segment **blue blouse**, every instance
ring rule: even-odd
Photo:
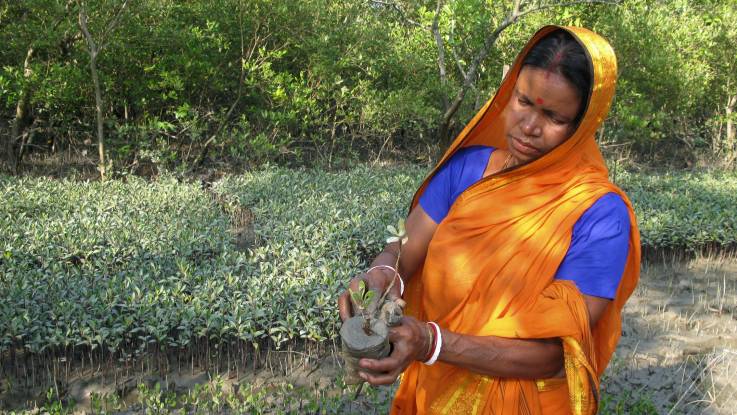
[[[586,210],[574,225],[570,246],[555,275],[555,279],[572,280],[583,294],[611,299],[615,296],[624,269],[629,247],[630,221],[628,210],[622,198],[617,193],[607,193]],[[436,223],[440,223],[446,216],[458,196],[470,186],[481,179],[494,148],[485,146],[471,146],[459,150],[447,161],[430,181],[419,202],[423,209]]]

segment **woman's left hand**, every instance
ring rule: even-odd
[[[431,346],[432,339],[426,323],[409,316],[404,316],[399,326],[389,328],[389,340],[393,347],[392,353],[387,357],[380,359],[362,359],[358,362],[360,367],[372,371],[373,375],[364,371],[358,372],[364,380],[373,385],[386,385],[394,383],[401,373],[415,360],[423,360]]]

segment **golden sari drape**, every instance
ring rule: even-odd
[[[609,181],[607,169],[593,137],[608,111],[614,91],[617,69],[613,50],[604,39],[586,29],[570,27],[545,26],[530,40],[511,68],[497,93],[478,113],[455,140],[434,171],[416,193],[412,206],[416,204],[430,177],[458,148],[478,144],[505,148],[502,112],[511,95],[525,55],[542,37],[556,29],[568,30],[584,47],[593,62],[593,88],[584,117],[573,136],[544,156],[526,165],[483,179],[462,193],[438,227],[429,247],[423,267],[410,279],[405,296],[408,303],[406,313],[423,320],[435,321],[442,327],[458,333],[483,336],[489,335],[512,338],[562,338],[566,379],[532,380],[488,377],[440,362],[430,367],[414,362],[404,373],[392,406],[393,414],[523,414],[596,413],[600,378],[621,335],[621,308],[634,289],[639,277],[640,249],[639,233],[631,204],[623,192]],[[627,263],[615,298],[608,306],[595,327],[590,327],[584,299],[571,281],[554,280],[554,275],[570,244],[573,226],[586,209],[607,192],[617,192],[628,206],[632,225]]]

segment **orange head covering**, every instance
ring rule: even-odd
[[[406,369],[392,407],[393,413],[533,413],[557,413],[562,408],[578,413],[596,413],[599,378],[607,365],[620,336],[622,307],[639,279],[640,247],[639,234],[631,204],[623,192],[608,180],[608,171],[593,136],[607,114],[614,92],[617,69],[614,52],[606,40],[585,28],[546,26],[533,36],[516,60],[495,96],[481,109],[455,140],[413,199],[412,208],[416,205],[430,178],[459,148],[481,144],[506,149],[502,112],[511,96],[525,56],[534,45],[549,33],[562,29],[573,35],[584,48],[593,63],[592,89],[586,111],[575,133],[566,141],[540,158],[511,170],[482,179],[461,194],[437,229],[430,243],[423,267],[410,279],[405,296],[408,302],[406,313],[421,319],[435,321],[442,327],[461,334],[515,338],[562,338],[567,379],[556,395],[546,393],[556,381],[491,378],[440,362],[430,367],[415,363]],[[615,297],[594,327],[589,327],[588,313],[582,296],[571,281],[554,280],[554,275],[570,244],[573,226],[581,215],[600,197],[609,192],[620,194],[630,210],[631,231],[627,264]]]

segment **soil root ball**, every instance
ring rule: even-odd
[[[355,316],[345,321],[340,331],[342,342],[342,352],[346,365],[345,384],[350,385],[359,384],[363,382],[358,373],[359,368],[358,363],[359,359],[364,358],[380,359],[389,355],[390,347],[388,339],[388,328],[385,322],[378,320],[373,320],[371,328],[371,334],[367,334],[363,328],[363,318],[360,316]]]
[[[364,381],[358,375],[359,368],[358,363],[359,359],[364,358],[380,359],[389,355],[391,348],[388,338],[389,328],[399,325],[402,319],[405,302],[399,298],[385,300],[378,312],[380,318],[372,320],[369,334],[364,329],[364,317],[360,315],[355,316],[345,321],[341,327],[340,334],[342,341],[342,354],[346,364],[345,384],[350,385],[359,384]],[[369,373],[373,372],[363,369]]]

